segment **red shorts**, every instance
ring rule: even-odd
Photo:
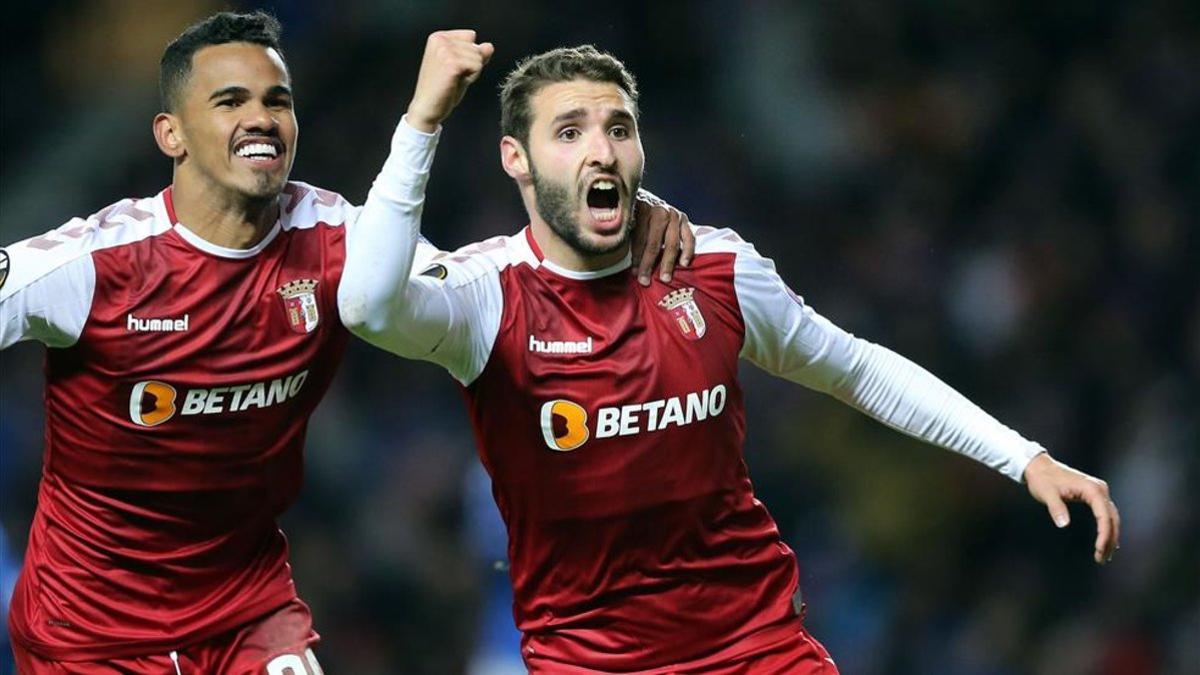
[[[24,675],[61,675],[65,674],[96,675],[175,675],[221,674],[226,675],[323,675],[311,648],[320,639],[313,629],[309,608],[297,598],[267,616],[208,640],[182,647],[172,653],[114,659],[96,662],[75,662],[47,660],[30,653],[14,640],[12,645],[18,672]]]
[[[839,675],[839,671],[826,649],[802,628],[799,633],[765,650],[748,657],[706,667],[699,670],[679,671],[681,675]]]
[[[636,671],[637,675],[840,675],[837,667],[824,647],[818,642],[801,626],[798,631],[763,648],[756,649],[750,655],[728,659],[703,659],[683,664]],[[549,675],[602,675],[607,672],[556,663],[533,663],[527,660],[526,665],[530,672]]]

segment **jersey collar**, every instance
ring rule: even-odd
[[[226,259],[244,259],[253,257],[266,248],[278,235],[282,228],[278,219],[264,238],[252,247],[247,249],[237,249],[225,247],[214,244],[199,236],[178,221],[173,204],[172,187],[168,186],[162,193],[164,207],[168,218],[175,232],[189,244],[205,253]]]
[[[541,267],[556,275],[575,280],[592,280],[607,277],[631,268],[631,252],[627,252],[621,260],[610,266],[597,270],[580,271],[567,269],[545,258],[544,254],[533,235],[531,226],[526,226],[525,231],[525,239],[531,251]]]

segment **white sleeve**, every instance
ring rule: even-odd
[[[504,305],[498,265],[485,254],[445,256],[424,274],[413,278],[411,285],[417,292],[410,310],[413,314],[432,313],[444,320],[444,331],[422,344],[420,353],[411,353],[406,355],[440,364],[465,387],[481,374],[488,361],[500,328]]]
[[[433,297],[405,298],[410,291],[409,279],[416,257],[430,258],[432,247],[421,239],[419,233],[425,189],[440,133],[427,134],[415,130],[402,118],[393,136],[390,154],[376,179],[364,205],[353,222],[347,224],[345,262],[337,296],[340,319],[349,330],[371,343],[397,353],[409,354],[412,342],[420,352],[420,345],[434,339],[444,332],[448,317]],[[410,321],[413,311],[423,305],[430,305],[418,313],[422,320]]]
[[[432,361],[441,365],[466,385],[481,373],[497,333],[502,303],[497,269],[485,256],[465,256],[438,266],[439,274],[421,274],[442,254],[419,234],[425,189],[440,132],[426,134],[413,129],[402,118],[393,137],[391,153],[374,184],[365,204],[347,230],[346,258],[338,291],[338,304],[341,321],[351,332],[377,347],[405,357]]]
[[[1028,462],[1045,449],[1004,425],[929,372],[895,352],[849,334],[807,306],[779,277],[772,261],[759,255],[752,245],[742,242],[736,246],[735,287],[745,326],[744,357],[770,373],[833,396],[881,422],[910,436],[964,454],[1020,482]]]
[[[52,347],[70,347],[78,341],[90,313],[95,289],[95,267],[90,253],[65,246],[52,248],[40,247],[36,243],[46,239],[39,237],[17,243],[0,251],[0,350],[22,340],[33,339]]]

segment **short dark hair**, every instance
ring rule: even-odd
[[[167,46],[160,61],[159,83],[160,103],[164,111],[173,112],[180,103],[181,93],[191,72],[193,55],[203,47],[236,42],[246,42],[272,48],[282,56],[280,44],[281,25],[272,15],[260,10],[250,13],[220,12],[190,26]]]
[[[575,47],[563,47],[525,58],[506,77],[501,88],[501,133],[514,137],[527,146],[532,116],[530,100],[543,86],[580,79],[617,85],[628,95],[634,107],[633,114],[637,116],[638,89],[635,78],[620,60],[608,53],[597,50],[594,46],[588,44]]]

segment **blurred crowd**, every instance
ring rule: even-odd
[[[294,177],[363,200],[414,83],[425,34],[438,28],[473,27],[498,47],[495,59],[446,127],[428,192],[423,232],[449,249],[526,224],[516,191],[499,168],[497,83],[520,56],[565,44],[594,43],[622,58],[640,79],[648,187],[702,223],[733,226],[770,258],[805,300],[842,327],[911,357],[1062,460],[1108,480],[1123,518],[1121,551],[1105,568],[1092,564],[1091,515],[1076,508],[1071,527],[1059,532],[1021,486],[975,463],[903,437],[826,398],[747,368],[748,462],[756,490],[799,557],[809,628],[831,650],[843,673],[1075,674],[1200,673],[1200,510],[1188,487],[1200,484],[1200,9],[1196,2],[958,1],[495,3],[310,1],[232,4],[273,9],[283,22],[302,135]],[[305,491],[284,519],[300,594],[313,606],[326,672],[497,675],[520,670],[509,607],[504,536],[455,385],[441,370],[355,344],[309,430]],[[228,2],[33,2],[5,11],[0,63],[0,243],[11,243],[125,197],[153,194],[170,182],[170,166],[151,141],[157,61],[163,45],[189,23]],[[34,508],[41,456],[41,347],[27,344],[0,353],[0,598],[6,598]]]

